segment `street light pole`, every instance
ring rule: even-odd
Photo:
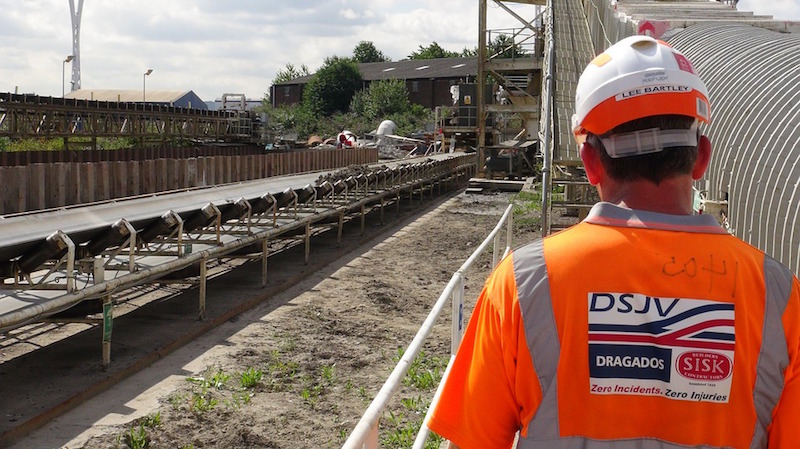
[[[143,75],[143,103],[147,102],[146,101],[146,92],[145,85],[146,87],[145,79],[146,81],[146,76],[150,75],[153,71],[153,69],[147,69],[147,70]]]
[[[65,65],[70,62],[74,59],[74,55],[68,55],[62,63],[62,99],[65,95]]]

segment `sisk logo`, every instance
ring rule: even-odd
[[[692,380],[711,381],[716,381],[723,380],[732,374],[732,360],[725,355],[713,352],[689,351],[679,355],[677,361],[677,369],[678,373],[687,378]]]

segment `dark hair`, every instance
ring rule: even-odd
[[[611,158],[605,150],[600,138],[622,133],[653,128],[668,129],[689,129],[694,122],[694,118],[680,115],[659,115],[634,120],[623,124],[600,136],[589,133],[586,141],[599,150],[602,165],[611,178],[620,181],[632,181],[640,179],[645,179],[657,184],[664,180],[677,175],[689,174],[697,157],[697,147],[678,147],[668,148],[660,152],[617,158]]]

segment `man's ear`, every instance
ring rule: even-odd
[[[701,134],[698,144],[698,151],[697,158],[691,171],[692,177],[695,180],[702,178],[710,162],[711,154],[711,143],[707,136]]]
[[[588,180],[593,185],[598,185],[605,178],[605,171],[600,158],[599,151],[603,151],[596,148],[588,142],[584,142],[580,148],[580,154]]]

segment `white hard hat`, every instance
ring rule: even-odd
[[[648,36],[638,35],[626,38],[613,45],[593,60],[585,69],[578,82],[575,101],[576,113],[572,116],[573,132],[577,142],[582,143],[587,132],[597,135],[601,135],[622,124],[640,118],[658,115],[685,115],[710,124],[710,108],[706,86],[695,73],[691,63],[685,56],[665,43]]]

